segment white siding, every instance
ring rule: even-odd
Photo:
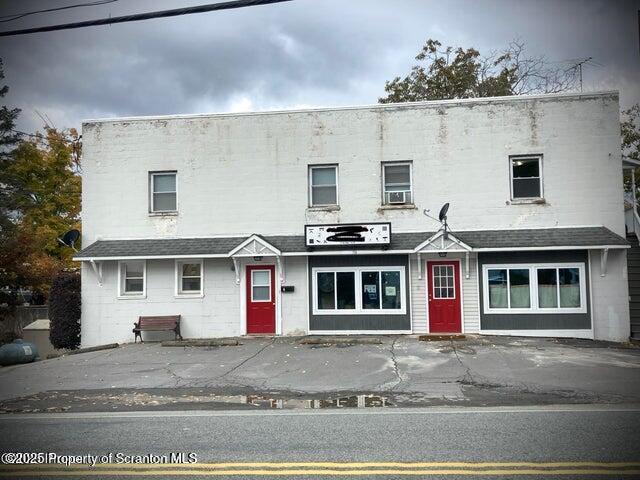
[[[411,255],[409,259],[411,276],[410,282],[411,286],[411,292],[412,330],[414,334],[428,333],[427,316],[426,279],[425,273],[424,256],[422,259],[423,266],[422,271],[422,278],[419,278],[418,263],[417,256]]]
[[[460,260],[460,271],[462,290],[462,311],[463,333],[477,333],[479,329],[480,316],[479,312],[478,293],[477,258],[475,253],[470,254],[469,263],[469,279],[466,278],[465,263],[465,255],[449,253],[445,259]],[[413,333],[428,333],[428,321],[426,287],[427,289],[426,264],[427,260],[444,260],[435,254],[421,255],[422,267],[422,279],[418,278],[417,255],[412,255],[410,259],[411,265],[411,283],[412,319]]]

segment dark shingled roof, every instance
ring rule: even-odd
[[[454,236],[474,249],[492,249],[534,247],[569,247],[628,246],[628,241],[604,227],[581,227],[579,228],[560,228],[468,231],[452,232]],[[215,237],[211,238],[118,240],[98,240],[75,255],[75,259],[92,258],[109,258],[173,256],[225,255],[249,237]],[[412,250],[436,232],[416,232],[414,233],[394,233],[388,251]],[[282,252],[306,252],[304,236],[291,236],[262,236],[262,238]],[[326,247],[316,247],[315,251],[327,251]],[[364,250],[368,247],[359,247]]]
[[[521,247],[561,247],[574,246],[578,247],[597,246],[625,246],[629,245],[625,239],[604,227],[580,227],[576,228],[558,228],[472,231],[462,232],[454,232],[455,237],[474,248],[498,248]]]
[[[93,257],[118,257],[191,255],[226,254],[247,238],[245,237],[219,237],[221,238],[155,239],[113,240],[99,240],[84,249],[75,256],[76,258]]]

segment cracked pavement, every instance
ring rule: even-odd
[[[423,342],[409,336],[380,336],[381,344],[300,344],[300,337],[242,338],[238,346],[210,347],[162,347],[159,343],[128,344],[115,349],[68,356],[27,364],[0,368],[0,407],[20,403],[10,399],[30,397],[53,404],[62,398],[69,402],[69,392],[89,403],[98,404],[96,394],[117,403],[118,396],[147,395],[148,404],[154,405],[153,395],[172,397],[165,404],[178,404],[183,408],[194,398],[193,403],[210,406],[214,396],[238,394],[280,399],[302,398],[325,399],[343,395],[371,394],[383,396],[396,406],[437,405],[506,405],[572,403],[640,403],[640,348],[591,341],[469,336],[464,340]]]

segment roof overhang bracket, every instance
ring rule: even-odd
[[[92,269],[98,280],[98,285],[102,287],[103,281],[102,270],[102,266],[103,262],[97,262],[94,260],[90,260],[89,263],[91,265]]]
[[[239,264],[238,259],[237,257],[232,257],[233,267],[235,275],[235,281],[236,285],[240,285],[240,268]]]
[[[608,258],[609,248],[605,248],[601,250],[601,258],[600,256],[601,264],[601,271],[600,276],[605,278],[606,274],[607,264]]]
[[[281,256],[276,256],[276,261],[278,269],[279,275],[280,284],[284,286],[285,280],[285,274],[284,263],[281,259]]]
[[[468,279],[470,278],[470,255],[468,251],[466,252],[465,253],[465,278]]]

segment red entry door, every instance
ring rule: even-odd
[[[427,261],[428,282],[427,286],[428,292],[429,326],[430,333],[461,333],[461,327],[460,275],[458,262],[444,261]]]
[[[247,329],[247,334],[275,334],[275,267],[272,265],[250,265],[246,267]]]

